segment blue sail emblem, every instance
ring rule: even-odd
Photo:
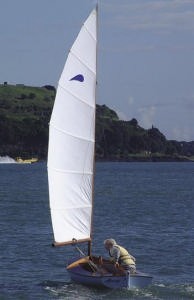
[[[83,82],[84,80],[84,76],[81,74],[79,74],[75,76],[70,79],[70,81],[76,80],[75,81]]]

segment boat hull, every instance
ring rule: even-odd
[[[125,273],[127,272],[112,273],[108,271],[104,272],[107,270],[107,263],[105,267],[99,266],[96,263],[95,265],[98,269],[94,271],[87,270],[86,266],[83,262],[83,259],[82,259],[75,262],[67,267],[67,272],[68,271],[72,280],[77,283],[83,284],[88,286],[103,287],[114,289],[123,288],[135,289],[134,288],[140,289],[148,287],[152,282],[152,276],[137,271],[135,274]],[[108,270],[109,268],[111,264],[109,263]]]
[[[16,160],[17,163],[25,164],[29,164],[37,162],[39,160],[37,158],[23,159],[21,157],[17,157]]]

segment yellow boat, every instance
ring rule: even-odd
[[[17,157],[16,160],[17,163],[21,163],[28,164],[34,163],[38,161],[38,158],[23,159],[21,157]]]

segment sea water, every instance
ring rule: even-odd
[[[121,245],[128,249],[132,255],[136,256],[137,267],[140,271],[149,273],[154,276],[153,285],[144,290],[115,290],[90,288],[78,284],[72,283],[65,269],[69,259],[78,255],[74,247],[70,246],[55,248],[51,246],[53,239],[48,200],[48,190],[46,162],[27,165],[23,164],[0,164],[0,171],[0,299],[122,299],[194,299],[194,168],[194,163],[97,163],[96,167],[93,238],[93,253],[99,255],[107,255],[103,245],[104,238],[114,238]]]

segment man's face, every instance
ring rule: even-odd
[[[112,246],[110,243],[106,243],[105,246],[105,247],[108,251]]]

